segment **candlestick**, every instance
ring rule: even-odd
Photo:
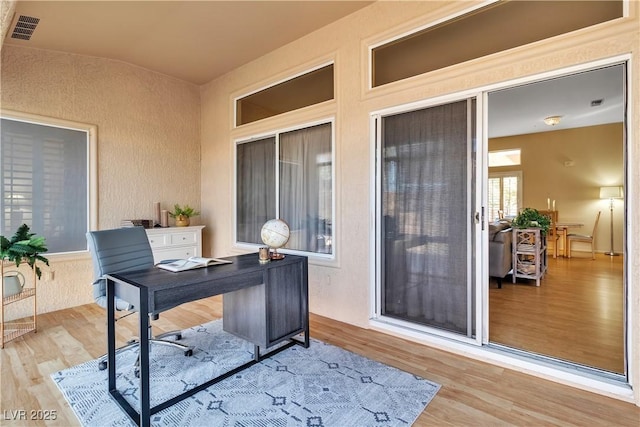
[[[550,198],[547,198],[547,210],[550,210],[551,206],[550,208]]]
[[[169,221],[169,215],[168,210],[162,210],[161,221],[161,227],[168,227]]]
[[[552,209],[554,212],[556,209],[556,202],[557,201],[553,200]]]
[[[160,202],[155,202],[154,205],[155,216],[154,221],[154,225],[159,225],[161,222],[161,209]]]

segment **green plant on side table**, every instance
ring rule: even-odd
[[[542,214],[537,210],[533,208],[524,208],[518,216],[516,216],[512,222],[512,226],[519,229],[530,228],[536,227],[541,229],[541,232],[545,235],[547,234],[550,228],[550,218]]]
[[[169,212],[169,215],[175,219],[176,226],[188,226],[190,223],[190,217],[199,215],[201,212],[196,211],[188,205],[183,205],[185,206],[181,208],[179,204],[175,204],[173,212]]]
[[[42,273],[40,269],[36,264],[37,260],[49,265],[49,260],[40,254],[48,251],[44,237],[35,235],[35,233],[30,233],[30,227],[23,223],[18,229],[14,235],[8,240],[5,236],[0,236],[0,257],[3,261],[7,260],[15,263],[16,267],[19,267],[21,263],[26,263],[34,270],[39,280]]]

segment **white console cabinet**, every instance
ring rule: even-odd
[[[155,263],[168,259],[184,259],[193,256],[202,256],[202,230],[205,226],[198,226],[178,227],[158,228],[146,229],[149,240],[153,253]]]

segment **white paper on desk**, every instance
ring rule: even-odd
[[[159,268],[174,272],[177,272],[206,267],[215,265],[228,264],[233,262],[231,261],[222,259],[214,258],[192,257],[186,259],[182,259],[173,261],[169,263],[160,263],[156,265]]]

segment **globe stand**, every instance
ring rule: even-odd
[[[277,249],[278,248],[273,248],[273,252],[270,255],[270,259],[273,260],[281,260],[285,258],[285,255],[278,252]]]

